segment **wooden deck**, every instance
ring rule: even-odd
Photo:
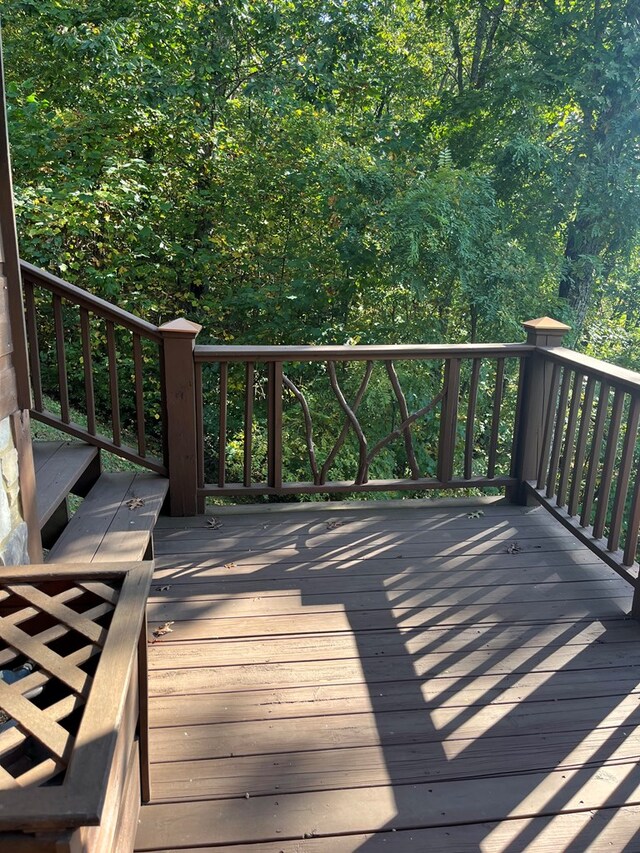
[[[426,508],[423,502],[392,504],[278,506],[220,512],[215,519],[160,519],[155,538],[157,568],[149,605],[150,630],[169,620],[173,629],[149,646],[153,803],[142,808],[137,851],[232,850],[236,853],[367,853],[377,851],[640,851],[640,625],[627,619],[632,590],[543,510],[490,504],[481,508],[466,506]]]

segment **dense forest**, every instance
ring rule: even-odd
[[[203,322],[208,341],[247,343],[519,340],[519,321],[548,312],[572,324],[578,346],[633,366],[640,366],[638,133],[639,129],[640,8],[634,0],[509,0],[424,2],[345,0],[199,2],[195,0],[2,0],[2,16],[16,200],[23,257],[155,321],[183,314]]]
[[[640,370],[640,156],[640,8],[635,0],[509,0],[420,2],[407,0],[172,0],[1,0],[17,215],[22,257],[157,323],[183,315],[205,326],[198,342],[277,344],[521,341],[523,320],[549,314],[572,325],[572,346]],[[383,375],[362,407],[375,434],[375,418],[397,424],[395,404]],[[434,392],[415,372],[404,377],[415,410]],[[379,461],[377,475],[402,474],[408,462],[401,454]],[[426,423],[420,470],[434,465]],[[229,442],[227,465],[240,467],[241,447]],[[297,429],[293,459],[306,457]],[[335,418],[316,391],[328,427]],[[361,377],[342,375],[354,395]],[[240,416],[241,402],[230,412],[230,431]],[[488,389],[496,378],[482,375]]]

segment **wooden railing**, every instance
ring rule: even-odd
[[[541,437],[536,477],[527,481],[528,490],[575,535],[626,579],[635,584],[640,512],[640,448],[638,444],[638,429],[640,418],[640,375],[560,347],[539,349],[537,357],[543,365],[545,389],[544,422]]]
[[[518,482],[510,467],[517,430],[515,400],[521,361],[533,348],[526,345],[487,345],[427,346],[194,347],[198,451],[198,496],[231,495],[297,494],[495,487],[513,487]],[[382,453],[394,442],[402,442],[401,468],[384,477],[371,476],[381,465]],[[331,474],[348,443],[351,449],[339,470],[350,469],[348,478],[332,479]],[[265,460],[257,460],[253,441],[255,432],[266,437]],[[229,482],[230,444],[241,458],[234,466],[242,478]],[[212,424],[201,401],[217,399],[217,419]],[[375,398],[376,418],[361,417],[369,393]],[[282,471],[306,468],[306,479],[286,481]],[[320,457],[313,432],[320,420],[325,455]],[[371,421],[379,422],[386,416],[389,428],[371,435]],[[230,428],[229,408],[236,413],[234,428]],[[481,420],[476,417],[479,405],[487,412]]]
[[[190,516],[202,511],[207,496],[245,496],[441,489],[501,489],[515,502],[538,501],[635,588],[639,590],[637,558],[640,521],[640,375],[561,347],[567,326],[545,318],[524,324],[528,340],[523,344],[290,347],[196,346],[199,325],[181,319],[156,327],[24,262],[22,266],[34,416],[42,421],[169,477],[171,513]],[[106,399],[96,400],[93,366],[108,375]],[[110,412],[111,436],[97,434],[97,405]],[[45,408],[45,394],[57,381],[59,413]],[[122,411],[136,439],[134,448],[123,441]],[[73,422],[70,411],[84,401],[84,423]],[[639,595],[633,613],[640,616]]]
[[[49,273],[22,261],[21,267],[28,339],[32,394],[32,416],[45,423],[161,474],[166,474],[168,469],[162,456],[162,428],[164,417],[162,356],[163,336],[159,328]],[[100,401],[100,408],[110,410],[111,435],[102,435],[97,432],[96,391],[94,380],[94,362],[109,374],[106,397]],[[48,371],[46,386],[50,391],[57,384],[59,411],[55,412],[46,407],[42,370]],[[123,438],[122,414],[124,409],[135,438],[135,446],[130,446]],[[82,412],[82,423],[72,419],[72,410]],[[149,428],[159,422],[160,430]]]

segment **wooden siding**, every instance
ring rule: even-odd
[[[137,851],[235,850],[244,853],[305,853],[391,850],[486,851],[639,849],[640,770],[640,626],[627,618],[633,590],[542,509],[483,503],[476,506],[426,508],[428,501],[357,506],[331,504],[221,509],[215,517],[161,519],[155,537],[157,565],[148,610],[150,632],[168,622],[172,632],[149,638],[152,804],[142,808]]]

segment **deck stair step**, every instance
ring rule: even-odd
[[[100,475],[99,449],[78,441],[35,441],[33,447],[39,521],[45,548],[54,541],[67,524],[69,515],[68,511],[67,498],[70,492],[84,498]]]
[[[49,553],[48,562],[83,562],[134,561],[151,558],[152,532],[168,491],[168,480],[158,475],[146,472],[121,472],[117,473],[103,473],[99,478]]]

